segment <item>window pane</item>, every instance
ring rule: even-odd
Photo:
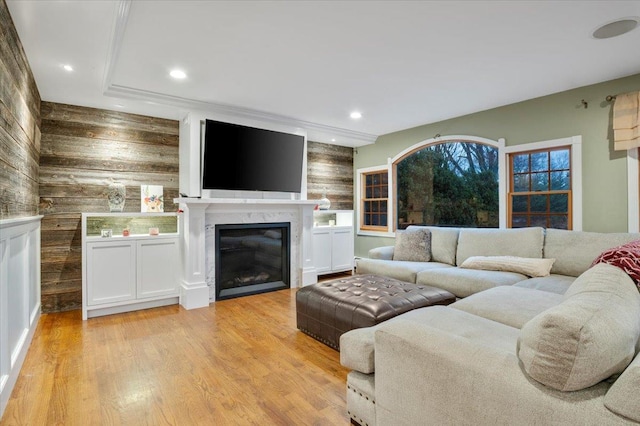
[[[521,155],[515,155],[513,158],[513,172],[516,173],[528,172],[529,170],[529,155],[527,154],[523,154]]]
[[[528,196],[524,195],[526,196],[513,196],[512,199],[512,210],[514,213],[518,213],[527,212],[528,210]]]
[[[387,226],[387,215],[385,214],[381,214],[380,217],[380,225],[383,226]]]
[[[371,225],[374,226],[378,226],[379,224],[379,216],[377,214],[373,214],[372,216],[371,214]]]
[[[540,171],[544,171],[548,170],[549,166],[548,161],[548,152],[540,152],[531,154],[531,172]]]
[[[532,191],[547,191],[549,186],[548,177],[548,173],[534,173],[531,175],[532,185]]]
[[[563,171],[559,172],[551,172],[551,190],[566,190],[570,189],[570,175],[568,171]]]
[[[385,212],[387,212],[387,200],[381,200],[380,203],[380,211]]]
[[[568,216],[566,215],[551,215],[550,218],[550,223],[549,227],[559,229],[568,229]]]
[[[380,174],[374,174],[373,177],[372,185],[379,185],[380,183]]]
[[[373,191],[372,187],[366,187],[365,193],[366,192],[365,198],[372,198],[373,196]]]
[[[529,190],[529,174],[521,174],[519,175],[514,175],[514,191],[512,192],[528,192]]]
[[[382,184],[387,185],[388,183],[388,174],[386,173],[381,173],[381,180]]]
[[[546,212],[547,210],[547,195],[533,195],[530,197],[531,207],[531,212]]]
[[[365,175],[366,177],[366,181],[365,185],[368,186],[372,185],[373,180],[373,176],[369,174],[370,175]]]
[[[523,215],[513,215],[512,222],[512,226],[513,228],[517,228],[526,227],[527,225],[527,216]]]
[[[373,203],[369,201],[365,201],[363,204],[363,209],[365,213],[370,213],[371,211],[371,203]]]
[[[569,156],[569,150],[567,149],[565,150],[556,150],[550,152],[551,164],[551,170],[568,170],[570,165]]]
[[[532,215],[530,218],[530,226],[534,226],[547,227],[547,216],[545,215]]]
[[[403,207],[395,219],[400,227],[400,219],[404,217],[407,222],[417,224],[480,227],[498,227],[499,207],[498,198],[498,153],[495,147],[476,143],[452,141],[425,147],[414,152],[395,164],[397,178],[395,187],[398,205]],[[413,211],[404,216],[409,209]]]
[[[550,212],[555,213],[568,213],[568,194],[551,194],[550,197]]]
[[[381,191],[381,198],[387,198],[388,196],[388,186],[382,186]]]
[[[373,188],[373,194],[372,198],[380,198],[381,194],[381,190],[380,187],[377,186]]]

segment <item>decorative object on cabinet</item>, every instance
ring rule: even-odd
[[[326,187],[322,194],[322,198],[319,200],[318,205],[320,210],[329,210],[331,206],[331,201],[327,198],[326,191]]]
[[[105,238],[109,238],[112,237],[112,229],[102,229],[101,232],[101,237]]]
[[[122,212],[124,208],[126,196],[126,188],[124,184],[117,182],[113,182],[109,185],[107,194],[109,209],[110,212]]]
[[[180,269],[178,217],[176,213],[82,213],[82,251],[83,319],[98,316],[179,303],[179,278],[178,273]],[[101,230],[107,227],[123,230],[123,236],[116,235],[108,238],[101,238]],[[147,232],[150,228],[154,228],[163,235],[150,236]],[[129,232],[125,239],[125,230]]]
[[[163,185],[142,185],[140,193],[141,193],[141,212],[146,213],[153,213],[164,212]]]

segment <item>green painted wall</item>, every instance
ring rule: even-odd
[[[354,169],[382,165],[401,151],[417,143],[432,138],[436,135],[470,135],[493,139],[505,138],[507,146],[517,145],[578,135],[582,135],[583,175],[583,230],[599,232],[627,232],[627,175],[626,152],[613,151],[612,103],[605,101],[606,96],[640,89],[640,73],[632,76],[580,88],[418,127],[380,136],[374,145],[359,147],[354,158]],[[357,236],[355,243],[356,256],[365,256],[370,248],[393,244],[393,238]],[[581,99],[588,101],[588,109],[582,105]]]

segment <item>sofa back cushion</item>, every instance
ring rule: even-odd
[[[589,268],[594,260],[604,251],[610,248],[615,247],[640,238],[640,234],[634,233],[602,233],[551,229],[546,230],[544,241],[544,248],[543,253],[545,258],[556,258],[551,270],[551,274],[559,274],[577,277]]]
[[[425,226],[411,225],[406,229],[417,228],[425,228],[431,232],[431,261],[436,262],[443,263],[456,266],[456,253],[458,241],[458,237],[460,230],[459,228],[440,227],[434,226]]]
[[[634,357],[640,332],[640,294],[627,274],[619,268],[606,264],[598,264],[579,276],[569,288],[562,303],[537,315],[522,327],[517,346],[517,353],[527,374],[536,381],[560,391],[573,391],[586,388],[624,370]]]
[[[465,228],[461,229],[458,239],[456,258],[457,265],[460,266],[468,257],[475,256],[514,256],[528,258],[542,258],[542,251],[544,235],[544,230],[540,227],[533,227],[529,228],[510,229],[478,228]]]

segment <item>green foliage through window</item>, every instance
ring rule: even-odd
[[[396,167],[397,181],[397,228],[402,229],[411,224],[470,227],[499,227],[498,148],[480,143],[454,141],[429,146],[414,152],[397,163]]]

